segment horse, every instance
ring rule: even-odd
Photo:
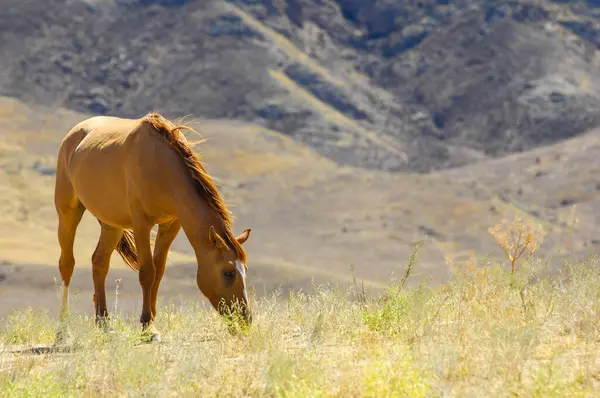
[[[58,218],[58,239],[60,247],[59,269],[63,284],[62,314],[67,312],[69,304],[69,285],[75,266],[73,249],[76,230],[86,209],[96,218],[101,226],[100,237],[91,259],[93,273],[95,314],[98,325],[109,320],[105,291],[105,282],[110,265],[110,257],[115,249],[127,265],[139,274],[143,300],[140,322],[144,331],[149,332],[152,340],[160,340],[160,334],[154,325],[158,291],[165,269],[169,248],[182,227],[194,251],[197,263],[196,281],[199,289],[221,316],[236,311],[249,326],[252,322],[247,293],[247,255],[242,245],[248,240],[251,229],[245,229],[237,238],[232,231],[232,217],[211,177],[183,134],[182,130],[197,131],[185,125],[177,125],[158,113],[151,112],[139,119],[129,119],[110,116],[94,116],[75,125],[61,141],[57,161],[54,202]],[[158,229],[154,238],[152,230],[156,224]]]

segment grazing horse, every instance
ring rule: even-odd
[[[109,269],[111,253],[116,249],[128,266],[139,273],[139,280],[143,294],[143,305],[140,319],[143,329],[158,339],[159,335],[154,326],[158,289],[164,273],[168,251],[181,227],[194,250],[197,262],[196,282],[201,292],[222,316],[237,306],[247,324],[251,323],[246,287],[247,259],[242,244],[249,238],[250,228],[236,237],[232,231],[232,218],[211,178],[197,156],[192,152],[181,130],[195,131],[187,126],[176,125],[159,114],[151,113],[140,119],[127,119],[104,116],[92,117],[74,126],[62,140],[58,156],[55,189],[55,205],[58,216],[58,238],[61,250],[59,268],[63,284],[62,314],[68,309],[69,294],[68,290],[75,263],[73,247],[77,227],[86,209],[99,220],[101,227],[100,239],[92,256],[92,262],[96,319],[99,324],[108,318],[105,290],[105,280]],[[158,231],[155,239],[151,239],[151,230],[157,223]]]

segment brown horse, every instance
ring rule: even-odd
[[[116,249],[128,266],[139,272],[139,280],[143,294],[143,305],[140,320],[144,330],[151,332],[153,338],[160,338],[153,325],[156,314],[156,303],[159,286],[164,273],[168,251],[178,232],[183,229],[195,252],[197,263],[197,286],[221,315],[238,307],[248,325],[251,321],[246,290],[247,259],[242,244],[249,238],[250,228],[237,237],[232,233],[231,216],[218,191],[199,159],[192,151],[181,131],[194,129],[181,125],[177,126],[158,114],[152,113],[140,119],[126,119],[103,116],[93,117],[75,125],[62,141],[58,155],[55,191],[55,205],[58,216],[58,237],[61,250],[59,268],[63,283],[63,314],[68,308],[68,290],[75,263],[73,248],[76,230],[85,210],[90,211],[101,223],[101,234],[92,258],[95,309],[97,322],[102,323],[108,316],[105,292],[105,281],[109,268],[111,254]],[[151,237],[151,230],[158,223],[158,232],[154,241]]]

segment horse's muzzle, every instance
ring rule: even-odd
[[[238,319],[244,322],[249,327],[252,323],[253,319],[252,314],[247,302],[241,303],[237,302],[233,305],[223,305],[219,306],[218,312],[223,316],[228,316],[236,314],[240,317]]]

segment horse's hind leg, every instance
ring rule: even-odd
[[[96,248],[92,257],[92,264],[94,288],[94,300],[97,326],[105,326],[105,322],[108,316],[107,303],[106,305],[105,283],[106,277],[108,273],[110,265],[110,257],[122,236],[123,232],[122,229],[109,226],[101,222],[101,234]]]
[[[86,209],[77,197],[70,181],[65,171],[64,167],[62,154],[59,154],[59,158],[55,183],[55,206],[58,217],[58,239],[61,251],[59,262],[59,269],[63,283],[63,299],[61,313],[61,319],[68,309],[68,301],[69,295],[68,290],[75,263],[73,248],[75,238],[76,230]]]
[[[61,314],[65,314],[68,309],[69,293],[69,286],[75,264],[75,260],[73,250],[75,235],[77,227],[85,211],[84,207],[78,200],[74,207],[63,207],[58,212],[59,223],[58,230],[58,238],[61,251],[59,262],[59,269],[63,283],[63,297]]]
[[[63,299],[59,318],[60,324],[55,337],[55,344],[59,343],[63,341],[65,337],[63,328],[66,326],[63,323],[69,310],[69,286],[75,263],[73,248],[76,230],[79,223],[85,211],[85,207],[76,198],[70,203],[57,203],[58,223],[58,238],[61,251],[59,262],[59,269],[63,283]]]

